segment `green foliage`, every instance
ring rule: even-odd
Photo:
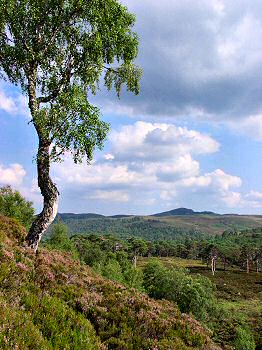
[[[8,217],[17,219],[20,223],[28,229],[30,226],[34,218],[34,212],[33,203],[25,199],[18,191],[14,190],[9,186],[5,186],[0,188],[0,214]]]
[[[31,315],[21,310],[16,310],[13,305],[9,303],[2,297],[0,299],[0,318],[1,322],[0,329],[0,347],[2,350],[19,349],[34,349],[51,350],[51,349],[46,338],[45,340],[40,331],[34,323],[32,322]]]
[[[141,70],[133,62],[137,55],[138,49],[138,42],[137,35],[132,30],[136,18],[125,7],[115,0],[96,0],[92,1],[64,0],[25,0],[21,1],[13,0],[0,0],[0,69],[4,78],[17,85],[21,86],[24,93],[29,96],[29,105],[32,116],[32,120],[40,138],[53,147],[51,154],[53,160],[57,161],[67,151],[71,151],[74,161],[79,163],[85,154],[89,162],[92,158],[95,147],[101,148],[108,131],[108,124],[101,121],[99,109],[88,103],[89,93],[96,93],[102,75],[104,75],[105,85],[109,89],[113,86],[119,96],[122,84],[126,84],[128,90],[137,94],[139,90],[139,80],[141,76]]]
[[[167,241],[170,240],[178,240],[187,236],[198,238],[203,236],[200,231],[195,229],[196,228],[181,227],[181,225],[175,225],[166,221],[161,221],[161,219],[142,217],[126,217],[122,218],[98,217],[88,217],[88,215],[76,215],[72,217],[70,214],[62,214],[61,219],[69,228],[71,233],[78,234],[97,234],[100,232],[104,234],[112,234],[125,239],[133,237],[154,241],[163,240]]]
[[[112,258],[111,258],[104,264],[103,262],[94,265],[94,270],[98,273],[107,278],[113,281],[119,282],[120,283],[124,283],[124,280],[121,267],[117,260]]]
[[[187,271],[183,269],[173,268],[167,268],[160,262],[156,260],[153,260],[147,264],[144,269],[144,286],[149,295],[158,299],[167,299],[176,302],[182,312],[191,313],[198,319],[204,321],[208,318],[207,314],[213,312],[215,299],[213,292],[214,288],[210,280],[202,276],[194,278],[188,275]]]
[[[142,271],[134,267],[132,263],[133,252],[131,249],[131,254],[128,254],[128,247],[125,242],[113,236],[109,235],[103,237],[92,234],[88,236],[73,236],[72,240],[78,252],[80,259],[87,264],[93,267],[96,272],[109,279],[123,284],[130,288],[135,288],[139,290],[143,290],[142,286],[143,282],[143,276]]]
[[[68,227],[59,221],[54,225],[53,225],[51,234],[49,238],[46,242],[47,245],[59,250],[71,252],[75,258],[76,256],[77,258],[77,252],[74,245],[70,239],[68,233]]]
[[[254,341],[251,332],[246,329],[238,327],[236,334],[236,338],[234,342],[235,348],[237,350],[254,350],[256,349],[256,345]]]
[[[214,347],[206,330],[189,317],[182,316],[176,306],[168,302],[160,302],[152,299],[134,289],[130,290],[121,285],[99,277],[88,267],[70,258],[69,254],[56,250],[40,249],[37,255],[17,245],[15,240],[5,239],[2,236],[0,250],[0,347],[5,350],[11,349],[35,349],[52,350],[73,349],[77,350],[92,349],[139,350],[143,349],[176,350],[200,350],[204,348],[210,350]],[[125,264],[124,254],[120,253],[119,258],[119,264]],[[93,244],[97,237],[91,237]]]
[[[77,349],[94,350],[98,349],[98,343],[95,334],[95,332],[89,321],[80,314],[76,312],[71,308],[66,305],[66,303],[55,297],[44,296],[40,301],[34,296],[31,295],[23,300],[23,304],[26,311],[30,313],[32,321],[39,329],[45,339],[47,339],[51,349]]]
[[[20,243],[24,241],[26,235],[26,231],[24,227],[15,219],[10,218],[0,215],[0,242],[6,238],[7,237],[8,237],[19,242]]]

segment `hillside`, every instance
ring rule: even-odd
[[[197,212],[191,209],[185,208],[178,208],[172,210],[159,213],[154,214],[151,216],[158,216],[156,217],[167,216],[174,216],[195,215],[220,215],[213,212],[209,211],[207,211]]]
[[[168,349],[181,350],[201,349],[206,350],[220,350],[210,339],[210,333],[191,317],[181,313],[174,304],[166,301],[156,301],[133,289],[129,290],[121,285],[98,276],[87,266],[72,258],[70,254],[41,248],[37,256],[22,244],[25,233],[23,227],[13,220],[0,216],[0,349],[7,349],[110,349],[129,350],[153,349],[164,350]]]
[[[195,212],[192,214],[190,209],[180,208],[167,213],[173,213],[172,215],[164,216],[166,212],[157,214],[153,216],[137,216],[127,217],[123,215],[114,217],[96,216],[98,214],[59,214],[60,219],[69,227],[71,234],[78,233],[108,233],[115,234],[122,237],[137,236],[152,240],[159,239],[178,239],[187,235],[194,236],[198,236],[201,234],[212,235],[221,234],[226,230],[241,230],[262,227],[262,216],[240,215],[220,215],[209,212]],[[178,215],[183,210],[184,215]]]

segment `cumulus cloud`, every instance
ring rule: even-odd
[[[6,167],[0,164],[0,184],[2,185],[6,185],[17,186],[21,185],[26,174],[26,172],[22,165],[16,163],[14,164],[9,165],[11,166]]]
[[[14,95],[9,95],[2,89],[0,89],[0,110],[12,115],[17,115],[19,114],[26,115],[28,114],[28,110],[26,98],[20,94],[13,96]]]
[[[153,123],[139,121],[134,124],[122,126],[120,130],[116,130],[112,132],[109,138],[112,145],[112,152],[116,159],[129,159],[149,161],[164,160],[170,160],[178,157],[178,156],[190,153],[193,154],[205,154],[217,152],[219,148],[219,143],[208,135],[202,134],[194,130],[190,130],[186,128],[178,127],[173,124]]]
[[[114,202],[125,206],[129,203],[134,207],[144,209],[146,205],[150,214],[150,206],[160,205],[184,205],[184,203],[204,203],[222,203],[228,207],[238,206],[241,200],[234,188],[240,188],[242,181],[238,176],[229,174],[220,169],[205,173],[201,169],[200,163],[193,156],[209,154],[218,151],[219,145],[212,137],[193,130],[178,127],[173,124],[165,124],[141,122],[123,126],[111,132],[107,152],[101,156],[91,165],[84,164],[75,166],[70,158],[66,156],[65,163],[54,165],[54,174],[60,188],[64,189],[73,188],[75,193],[80,193],[83,198],[109,203]]]
[[[128,202],[129,200],[129,194],[122,191],[109,191],[111,190],[105,191],[97,190],[89,197],[92,199],[96,199],[104,201],[109,201],[124,202]]]

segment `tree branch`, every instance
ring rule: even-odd
[[[63,89],[66,85],[70,83],[70,79],[71,79],[73,72],[72,74],[73,63],[73,59],[71,59],[62,75],[62,77],[59,83],[57,88],[53,90],[53,92],[47,96],[41,96],[37,98],[38,103],[47,103],[52,101],[59,96],[59,95],[63,90]]]

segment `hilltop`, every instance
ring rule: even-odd
[[[209,331],[202,327],[200,323],[189,316],[180,312],[175,304],[167,301],[157,301],[133,289],[129,289],[120,284],[105,279],[95,274],[92,269],[76,260],[68,253],[41,248],[37,255],[23,245],[25,229],[19,224],[15,220],[0,216],[0,331],[0,346],[3,350],[12,348],[31,349],[106,349],[139,350],[144,349],[173,350],[217,350],[221,349],[211,341]]]
[[[191,209],[185,208],[178,208],[172,210],[159,213],[154,214],[151,216],[157,216],[155,217],[164,216],[180,216],[197,215],[220,215],[210,211],[202,211],[198,212]]]
[[[81,233],[97,233],[101,232],[111,234],[115,234],[122,237],[136,236],[151,240],[158,239],[166,239],[170,240],[188,236],[195,237],[201,235],[220,235],[227,230],[241,230],[262,227],[262,216],[254,215],[247,215],[227,214],[223,215],[214,213],[210,211],[197,212],[186,208],[180,208],[147,216],[134,216],[122,215],[106,216],[91,213],[85,214],[72,214],[62,213],[57,215],[69,228],[70,234]]]

